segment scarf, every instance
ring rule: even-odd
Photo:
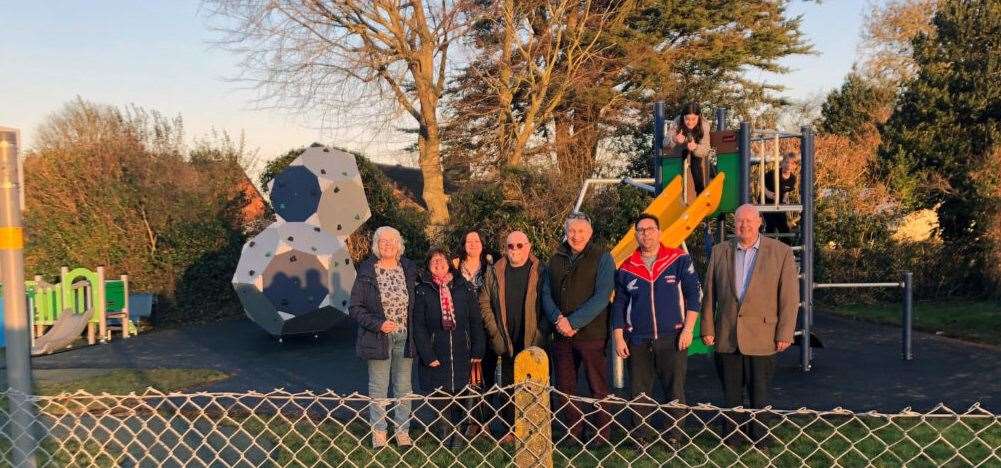
[[[447,273],[442,276],[432,275],[433,282],[438,286],[439,296],[442,314],[442,326],[444,330],[449,331],[454,330],[456,326],[454,311],[454,306],[448,284],[453,279],[451,273]]]

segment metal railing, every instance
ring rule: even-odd
[[[901,311],[901,347],[902,359],[907,360],[913,360],[912,336],[913,320],[913,273],[908,271],[902,273],[902,279],[898,282],[845,283],[813,283],[813,289],[858,288],[900,288],[902,292]]]

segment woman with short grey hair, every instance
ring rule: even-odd
[[[411,334],[416,278],[416,266],[403,255],[404,243],[399,231],[388,226],[376,229],[372,239],[372,256],[357,266],[357,277],[352,289],[349,315],[358,325],[356,348],[357,355],[368,362],[368,396],[374,399],[386,399],[391,385],[394,398],[399,399],[411,393],[412,358],[416,352]],[[394,430],[398,446],[409,446],[413,444],[409,434],[411,402],[398,400],[394,412]],[[370,423],[373,431],[372,442],[374,448],[382,448],[388,443],[386,406],[373,402],[370,406]]]

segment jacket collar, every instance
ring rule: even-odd
[[[508,264],[508,260],[506,256],[500,256],[502,257],[493,264],[493,268],[495,269],[495,273],[503,275],[505,269]],[[539,262],[539,260],[534,254],[530,254],[527,261],[526,260],[526,265],[530,265],[532,269],[536,268]]]
[[[356,267],[356,275],[359,277],[375,277],[375,265],[378,260],[374,255],[367,258]],[[400,257],[400,266],[403,268],[405,275],[409,276],[413,274],[415,266],[411,260],[405,257]]]
[[[651,268],[647,269],[646,265],[642,257],[641,251],[638,247],[623,264],[622,268],[631,273],[647,280],[652,281],[658,277],[678,258],[685,254],[681,248],[671,248],[661,244],[654,262]]]
[[[593,236],[581,251],[581,252],[575,255],[569,245],[568,241],[563,241],[557,248],[555,254],[558,255],[564,256],[570,259],[584,255],[590,252],[594,247],[594,241]]]

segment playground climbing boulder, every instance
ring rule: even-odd
[[[319,333],[328,329],[347,316],[351,288],[355,278],[355,270],[345,244],[346,238],[371,216],[359,171],[353,155],[314,144],[297,158],[269,184],[269,192],[278,220],[246,243],[232,281],[237,294],[249,318],[273,336]]]
[[[277,336],[324,331],[346,316],[351,287],[356,275],[344,242],[316,226],[305,223],[274,223],[245,244],[232,282],[249,318],[273,335]]]
[[[360,174],[354,156],[346,152],[321,146],[311,146],[271,181],[269,190],[273,207],[281,220],[288,222],[306,222],[318,225],[327,232],[342,237],[348,236],[363,224],[371,215]]]

